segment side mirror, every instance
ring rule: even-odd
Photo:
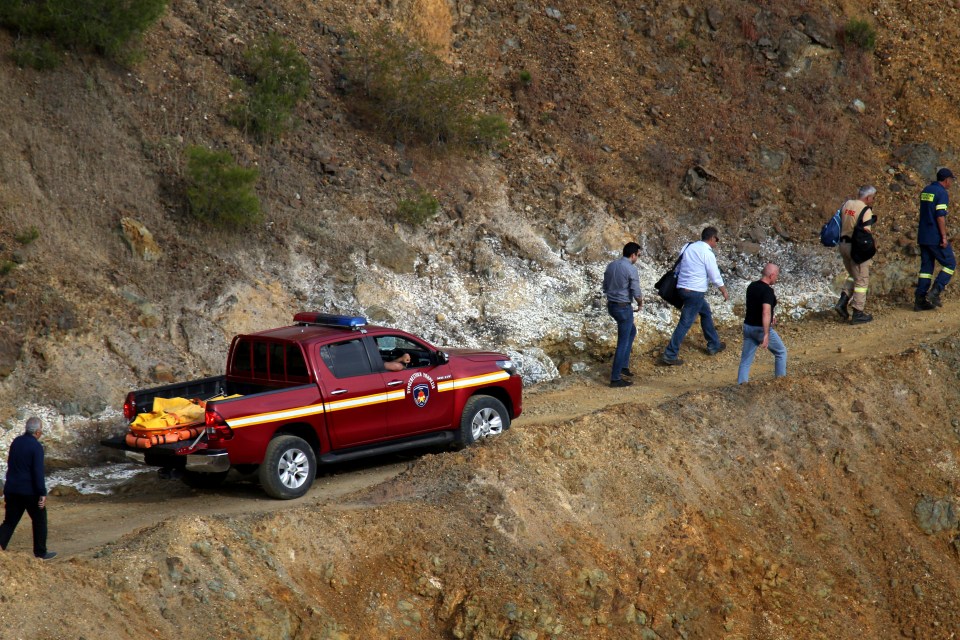
[[[449,361],[449,357],[447,353],[442,351],[433,352],[431,360],[434,365],[438,365],[445,364]]]

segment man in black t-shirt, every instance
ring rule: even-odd
[[[767,349],[775,356],[775,377],[782,377],[786,375],[787,350],[781,338],[773,328],[775,322],[774,311],[777,301],[772,285],[779,279],[779,267],[771,262],[764,266],[761,279],[750,284],[746,292],[746,309],[743,330],[744,339],[738,375],[738,384],[748,383],[750,369],[758,347]]]

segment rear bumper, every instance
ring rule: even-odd
[[[187,454],[177,454],[178,450],[184,448],[183,443],[178,443],[159,445],[146,449],[133,448],[125,444],[123,437],[115,437],[100,441],[101,445],[107,447],[123,451],[126,458],[132,461],[150,466],[185,469],[191,471],[203,473],[217,473],[229,470],[231,465],[227,451],[206,449]]]
[[[205,473],[214,473],[225,472],[229,470],[231,466],[228,455],[225,451],[210,451],[202,453],[190,454],[186,456],[186,462],[185,466],[186,470],[191,471]]]

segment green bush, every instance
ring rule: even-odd
[[[439,210],[439,200],[423,188],[418,188],[411,192],[410,196],[399,201],[397,207],[396,215],[398,219],[413,226],[418,226],[435,217]]]
[[[484,97],[487,79],[479,75],[459,75],[452,70],[432,51],[426,50],[399,34],[383,28],[366,37],[352,40],[353,49],[345,58],[343,73],[347,81],[346,89],[353,99],[349,102],[360,117],[370,123],[378,130],[404,143],[467,145],[483,147],[495,146],[505,140],[509,127],[501,117],[481,114],[475,105]]]
[[[506,140],[509,135],[509,125],[502,116],[493,114],[482,114],[474,116],[470,124],[470,131],[472,135],[470,142],[477,146],[500,146]]]
[[[532,74],[527,70],[520,70],[518,77],[519,82],[522,86],[527,87],[532,84]]]
[[[289,128],[293,118],[292,113],[297,103],[309,94],[310,86],[310,71],[307,61],[294,45],[275,35],[270,35],[250,49],[245,56],[249,83],[246,87],[246,96],[233,112],[231,120],[239,127],[254,134],[261,140],[276,138]]]
[[[195,217],[222,227],[233,226],[248,226],[259,221],[261,217],[259,200],[253,188],[259,174],[258,169],[249,169],[239,166],[227,151],[218,152],[199,146],[192,146],[187,149],[187,192],[191,214]]]
[[[58,67],[62,61],[62,53],[48,40],[35,37],[26,37],[15,42],[10,57],[18,67],[25,68],[29,67],[38,70],[48,70]]]
[[[3,0],[0,4],[0,25],[25,36],[47,37],[61,47],[89,50],[114,58],[120,58],[129,53],[129,48],[165,11],[168,0]]]
[[[4,276],[7,275],[17,267],[16,263],[10,260],[2,260],[0,263],[0,276]]]
[[[15,240],[22,245],[27,245],[39,238],[40,234],[39,230],[35,226],[31,226],[29,229],[19,234],[15,235]]]
[[[875,48],[876,42],[876,30],[867,20],[857,19],[850,19],[847,24],[844,30],[844,38],[845,42],[853,44],[865,51],[871,51]]]

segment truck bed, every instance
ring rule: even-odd
[[[152,411],[154,398],[169,398],[180,397],[191,399],[207,400],[220,395],[226,396],[235,394],[248,395],[277,390],[277,387],[269,387],[248,382],[231,381],[225,376],[221,375],[135,391],[133,395],[137,413]]]

